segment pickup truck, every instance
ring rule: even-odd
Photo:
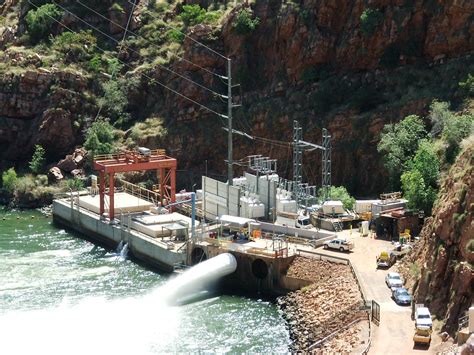
[[[332,240],[324,242],[323,245],[324,249],[335,249],[341,251],[348,251],[353,249],[354,248],[354,244],[350,241],[348,241],[344,239],[339,239],[337,238]]]
[[[428,327],[417,326],[415,330],[415,335],[414,333],[413,340],[415,345],[429,345],[431,341],[431,329]]]

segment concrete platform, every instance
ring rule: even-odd
[[[118,192],[120,193],[115,193],[114,198],[115,214],[117,215],[121,213],[138,212],[148,211],[154,204],[148,201],[124,192]],[[92,196],[90,195],[79,196],[79,206],[95,213],[99,214],[100,208],[100,199],[99,195]],[[108,206],[110,205],[109,198],[106,194],[105,199],[105,213],[108,213],[109,209]]]
[[[131,227],[151,237],[160,237],[173,236],[185,238],[187,234],[191,231],[191,218],[185,216],[178,213],[170,213],[172,214],[154,215],[147,215],[145,214],[133,217]],[[196,228],[199,225],[199,221],[195,221]]]

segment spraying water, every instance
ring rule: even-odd
[[[222,277],[232,273],[237,269],[237,263],[235,257],[229,253],[224,253],[219,255],[194,266],[177,277],[168,281],[160,292],[162,298],[167,304],[176,305],[191,302],[193,299],[205,296],[212,284]]]
[[[120,258],[125,259],[127,258],[129,248],[128,243],[125,243],[125,244],[121,250],[120,253]]]

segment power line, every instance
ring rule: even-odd
[[[203,89],[208,91],[217,96],[221,96],[223,94],[218,93],[211,89],[207,88],[207,87],[196,82],[191,79],[176,72],[170,69],[169,68],[158,63],[155,63],[156,65],[193,84]],[[79,20],[88,26],[100,33],[114,42],[118,44],[121,43],[111,36],[81,18],[62,6],[54,2],[53,3]],[[139,52],[127,46],[124,47],[139,55]],[[94,10],[93,11],[97,14],[108,21],[110,21],[104,16]],[[83,5],[80,1],[77,2]],[[123,48],[123,43],[120,47]]]
[[[170,51],[166,52],[172,55],[208,73],[215,76],[222,78],[225,76],[220,75],[191,61],[174,53]],[[127,32],[127,29],[122,26],[114,21],[106,17],[101,14],[80,1],[80,0],[76,1],[79,3],[84,7],[95,13],[101,17],[105,19],[116,26],[126,31],[124,34],[124,39]],[[138,37],[142,38],[148,42],[152,42],[143,36],[133,31],[129,30],[128,31],[129,33],[137,37]],[[131,16],[133,12],[133,8],[131,14]]]
[[[184,95],[155,79],[151,77],[144,73],[139,74],[145,77],[161,86],[166,89],[185,99],[214,114],[215,114],[221,118],[228,118],[226,116],[215,111],[215,110],[211,109],[204,105]],[[77,34],[77,30],[76,32],[63,23],[52,16],[45,14],[50,18],[68,30],[72,32]],[[119,62],[125,66],[131,69],[135,69],[130,65],[118,59]],[[108,52],[103,49],[96,44],[93,44],[96,48],[105,53]],[[31,5],[37,9],[40,7],[36,5],[29,0],[28,1]]]
[[[117,59],[118,61],[119,57],[121,51],[121,47],[126,37],[126,36],[129,26],[134,9],[136,4],[136,0],[134,0],[132,11],[130,12],[124,34],[121,42],[120,47],[117,53]],[[99,103],[99,107],[96,115],[95,120],[97,120],[102,110],[105,103],[105,100],[103,100]],[[110,80],[113,80],[117,71],[117,67],[113,67]]]
[[[166,27],[170,28],[182,34],[187,38],[188,38],[194,42],[195,43],[205,48],[211,52],[215,54],[225,60],[228,60],[229,58],[219,53],[211,48],[200,42],[196,40],[190,36],[178,29],[173,26],[170,25],[163,21]],[[160,19],[155,16],[152,16],[150,13],[150,17],[151,17],[158,20],[163,20],[161,19]],[[127,0],[127,2],[131,3],[131,1]]]

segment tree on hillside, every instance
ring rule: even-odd
[[[381,138],[377,148],[380,153],[384,154],[384,165],[389,174],[390,186],[393,189],[398,189],[400,185],[399,180],[402,172],[406,170],[408,162],[415,153],[418,147],[420,140],[426,136],[426,131],[422,119],[416,115],[410,115],[398,123],[385,125],[381,135]]]
[[[32,158],[29,164],[29,166],[31,170],[34,174],[37,174],[41,172],[44,166],[45,160],[45,152],[44,148],[40,145],[35,145],[35,150],[33,154]]]
[[[404,195],[408,200],[408,206],[411,208],[425,211],[426,214],[431,214],[432,207],[436,197],[439,174],[440,174],[440,162],[435,150],[435,147],[432,141],[428,139],[425,139],[420,142],[418,149],[413,158],[408,164],[409,168],[402,174],[401,179],[402,188]]]
[[[436,187],[438,184],[438,180],[440,172],[440,166],[439,159],[436,153],[435,147],[432,141],[425,139],[420,142],[417,152],[409,164],[410,170],[416,170],[420,172],[426,185],[429,186]]]
[[[423,210],[427,215],[431,214],[431,210],[434,202],[436,198],[436,190],[432,187],[425,184],[422,173],[416,169],[406,171],[401,177],[402,188],[404,193],[404,197],[408,199],[408,207],[415,209]]]
[[[446,144],[445,158],[448,163],[453,163],[460,150],[460,144],[463,139],[467,137],[473,132],[474,128],[474,116],[468,114],[464,115],[453,115],[446,121],[441,135],[442,139]]]
[[[86,139],[84,145],[85,148],[90,152],[92,156],[99,154],[107,154],[112,152],[114,147],[114,135],[113,128],[107,121],[101,120],[97,120],[90,126],[86,133]]]

